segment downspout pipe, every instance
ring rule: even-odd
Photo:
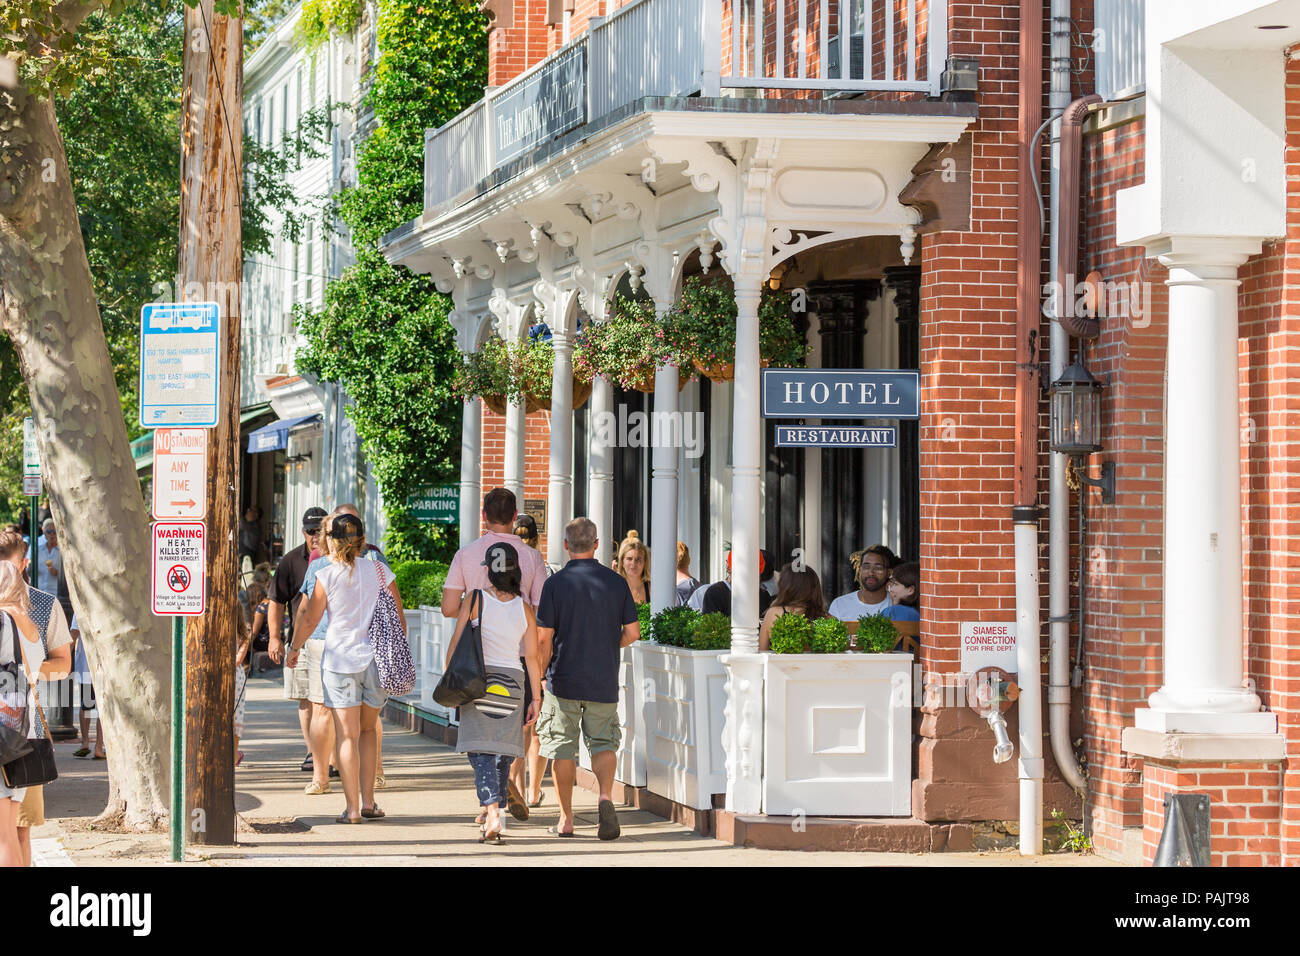
[[[1101,329],[1097,317],[1076,315],[1072,307],[1078,267],[1082,126],[1093,104],[1103,101],[1095,93],[1069,102],[1068,19],[1065,34],[1066,71],[1053,69],[1054,88],[1063,74],[1065,90],[1052,89],[1052,106],[1055,112],[1058,98],[1068,101],[1060,107],[1059,134],[1054,145],[1050,190],[1051,215],[1050,258],[1055,322],[1051,325],[1050,364],[1053,381],[1060,376],[1069,361],[1069,338],[1095,338]],[[1070,737],[1071,687],[1070,683],[1069,542],[1069,493],[1065,474],[1069,464],[1065,455],[1051,451],[1049,486],[1049,653],[1048,712],[1051,747],[1059,771],[1072,789],[1085,796],[1087,785]],[[1053,61],[1056,57],[1057,17],[1053,17]],[[1052,0],[1054,8],[1064,0]]]
[[[1021,856],[1042,854],[1043,761],[1042,757],[1040,605],[1038,543],[1038,453],[1040,294],[1041,221],[1038,214],[1037,181],[1040,174],[1040,156],[1034,146],[1036,133],[1042,123],[1042,30],[1043,0],[1021,0],[1019,11],[1018,134],[1018,183],[1015,456],[1012,520],[1014,532],[1017,623],[1017,679],[1022,691],[1019,700],[1019,804]]]

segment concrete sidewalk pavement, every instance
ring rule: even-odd
[[[1062,855],[1025,859],[1013,852],[906,854],[773,851],[732,847],[640,810],[619,808],[622,838],[608,843],[596,840],[596,795],[576,789],[577,837],[561,840],[546,830],[558,821],[558,806],[548,780],[543,803],[524,824],[509,818],[503,845],[479,845],[473,777],[465,756],[418,734],[385,725],[384,766],[388,787],[375,795],[387,819],[350,826],[334,822],[345,805],[338,779],[329,795],[307,796],[302,792],[311,777],[299,769],[305,750],[299,733],[295,706],[283,699],[277,673],[248,682],[243,764],[236,772],[237,846],[189,848],[187,863],[223,866],[290,865],[601,865],[688,866],[762,865],[895,866],[1006,865],[1107,865],[1094,857]],[[57,745],[60,779],[47,790],[47,825],[33,833],[34,838],[57,839],[77,866],[160,864],[168,860],[167,834],[128,834],[89,829],[89,822],[107,802],[106,763],[72,759],[73,746]]]

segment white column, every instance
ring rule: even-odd
[[[526,467],[526,409],[522,400],[518,403],[508,402],[506,410],[506,423],[504,457],[504,487],[514,493],[520,514],[524,511],[524,494]]]
[[[589,475],[588,494],[589,517],[597,526],[598,543],[596,558],[602,565],[609,566],[613,558],[614,533],[613,528],[613,446],[610,440],[613,433],[608,424],[613,414],[613,389],[609,380],[602,376],[596,376],[593,381],[590,403],[591,417],[588,468]]]
[[[1237,300],[1238,268],[1260,243],[1199,237],[1166,241],[1158,258],[1169,268],[1169,299],[1164,506],[1164,613],[1163,686],[1134,717],[1137,728],[1164,733],[1275,733],[1276,715],[1260,712],[1259,697],[1244,686],[1242,614],[1241,497]]]
[[[461,548],[479,538],[479,521],[481,510],[481,402],[477,397],[463,403],[459,519]]]
[[[651,539],[650,598],[652,613],[670,607],[676,603],[676,546],[678,538],[678,461],[681,442],[680,417],[678,406],[678,369],[674,366],[660,366],[656,373],[652,423],[652,518]]]
[[[735,277],[735,289],[738,311],[735,359],[732,497],[732,649],[739,653],[757,652],[759,623],[758,607],[761,512],[760,504],[762,447],[760,413],[760,360],[757,312],[761,287],[761,276],[742,273]]]
[[[547,561],[554,567],[561,567],[567,560],[563,542],[564,527],[570,519],[572,505],[573,418],[573,397],[572,342],[567,330],[552,328],[554,366],[552,390],[547,528]]]

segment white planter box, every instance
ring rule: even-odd
[[[860,654],[767,655],[765,663],[763,811],[770,815],[910,816],[911,783],[912,654]]]
[[[432,695],[444,672],[446,648],[455,627],[455,619],[444,618],[439,607],[421,606],[418,612],[422,620],[421,636],[422,646],[419,657],[419,686],[421,694],[421,705],[424,710],[443,717],[452,725],[458,724],[454,708],[447,708],[435,702]]]
[[[622,648],[620,661],[618,714],[622,735],[622,740],[617,756],[615,779],[627,785],[641,787],[646,786],[646,744],[643,717],[641,711],[641,694],[639,689],[642,685],[640,657],[632,653],[633,648]],[[590,755],[585,744],[585,740],[580,739],[579,766],[591,770]]]
[[[726,791],[726,771],[722,737],[726,674],[720,659],[729,651],[698,651],[664,646],[644,641],[634,645],[634,652],[641,658],[647,782],[650,791],[695,809],[711,809],[713,794]]]

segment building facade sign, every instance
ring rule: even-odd
[[[557,57],[512,89],[491,101],[496,165],[500,165],[573,128],[586,122],[586,48],[579,45],[564,55]]]
[[[919,372],[914,370],[790,369],[764,369],[762,373],[762,415],[766,418],[820,418],[919,419]]]
[[[833,427],[777,426],[775,430],[775,447],[875,447],[890,448],[897,446],[897,429],[893,427]]]
[[[986,667],[996,667],[1011,673],[1017,673],[1016,636],[1016,622],[962,621],[961,626],[961,638],[960,659],[962,673],[973,674]]]

